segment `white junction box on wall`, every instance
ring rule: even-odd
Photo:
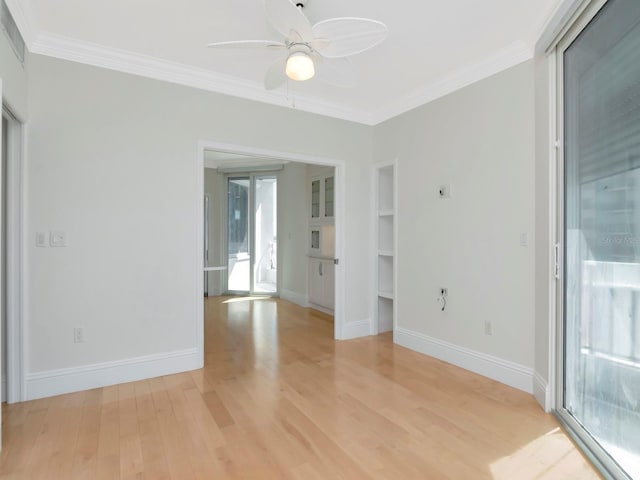
[[[60,231],[53,231],[50,235],[50,247],[67,247],[67,236],[66,232]]]
[[[451,184],[443,184],[438,187],[438,194],[439,198],[450,198],[451,194]]]

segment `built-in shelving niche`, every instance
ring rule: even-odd
[[[376,320],[378,333],[392,331],[394,327],[394,305],[395,297],[394,286],[395,270],[394,266],[395,242],[395,191],[395,164],[388,164],[376,168],[377,196],[376,215],[377,237],[377,249],[376,268],[377,272],[376,313]]]

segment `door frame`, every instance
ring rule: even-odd
[[[24,123],[14,112],[10,105],[3,103],[2,114],[7,122],[7,202],[7,243],[6,247],[7,257],[7,293],[6,297],[7,307],[7,389],[6,394],[7,404],[26,400],[25,350],[24,301],[24,279],[23,270],[25,264],[23,242],[25,225],[24,218],[24,153],[26,149],[26,127]]]
[[[569,434],[605,478],[610,479],[628,477],[618,465],[564,408],[564,350],[564,331],[566,262],[565,261],[565,176],[564,133],[565,117],[564,73],[563,66],[564,52],[582,32],[609,0],[584,0],[562,30],[562,35],[558,37],[548,55],[549,68],[550,128],[551,163],[550,174],[551,199],[550,206],[550,231],[555,253],[555,282],[551,281],[551,297],[550,319],[549,380],[551,407],[555,415],[564,426]]]
[[[203,240],[204,232],[203,225],[204,165],[204,155],[206,150],[210,150],[247,156],[253,156],[295,162],[335,167],[335,258],[341,259],[335,267],[335,299],[334,322],[334,339],[339,340],[344,338],[343,329],[345,322],[344,288],[345,282],[344,261],[344,233],[346,206],[346,189],[345,176],[346,164],[344,160],[245,145],[202,139],[197,144],[196,179],[197,183],[195,201],[198,214],[198,225],[196,250],[197,266],[196,278],[197,282],[197,340],[200,362],[204,365],[204,300],[201,294],[203,287]]]

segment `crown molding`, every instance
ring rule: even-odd
[[[533,50],[522,41],[518,41],[506,48],[498,51],[481,61],[463,67],[453,71],[405,95],[372,113],[373,124],[376,125],[422,105],[426,104],[455,91],[533,58]]]
[[[372,126],[370,113],[322,101],[315,98],[296,94],[294,106],[284,93],[276,91],[267,91],[261,84],[195,67],[135,53],[128,51],[104,46],[50,33],[42,33],[35,38],[30,49],[33,53],[57,58],[168,82],[269,104],[326,116]]]
[[[27,6],[25,6],[23,1],[19,0],[5,0],[8,8],[25,42],[27,49],[31,50],[31,46],[34,40],[37,29],[33,16]]]
[[[261,84],[214,72],[204,69],[92,43],[50,33],[42,33],[32,42],[30,50],[34,53],[154,79],[264,103],[373,126],[383,122],[532,58],[534,51],[523,42],[519,41],[504,49],[498,51],[481,61],[458,69],[407,94],[379,109],[370,111],[356,108],[346,108],[342,105],[322,101],[314,97],[296,95],[295,104],[282,92],[265,90]]]

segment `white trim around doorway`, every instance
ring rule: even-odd
[[[204,281],[202,273],[204,266],[202,251],[204,239],[203,220],[204,170],[204,152],[208,150],[251,156],[255,156],[274,159],[335,167],[336,218],[335,258],[340,259],[335,271],[335,300],[334,323],[334,339],[339,340],[349,337],[349,332],[345,332],[344,277],[344,232],[346,208],[345,203],[345,172],[346,162],[342,160],[243,145],[233,144],[204,139],[199,141],[197,147],[196,176],[197,186],[194,199],[197,207],[198,221],[197,241],[196,245],[197,265],[196,277],[197,281],[197,319],[196,338],[200,364],[204,366],[204,318],[203,285]]]
[[[26,400],[25,346],[24,305],[24,269],[25,261],[23,243],[25,226],[24,221],[24,162],[26,147],[26,126],[15,115],[10,107],[5,107],[3,115],[6,111],[8,133],[7,158],[7,199],[8,203],[7,216],[7,336],[7,373],[6,396],[8,404]]]

